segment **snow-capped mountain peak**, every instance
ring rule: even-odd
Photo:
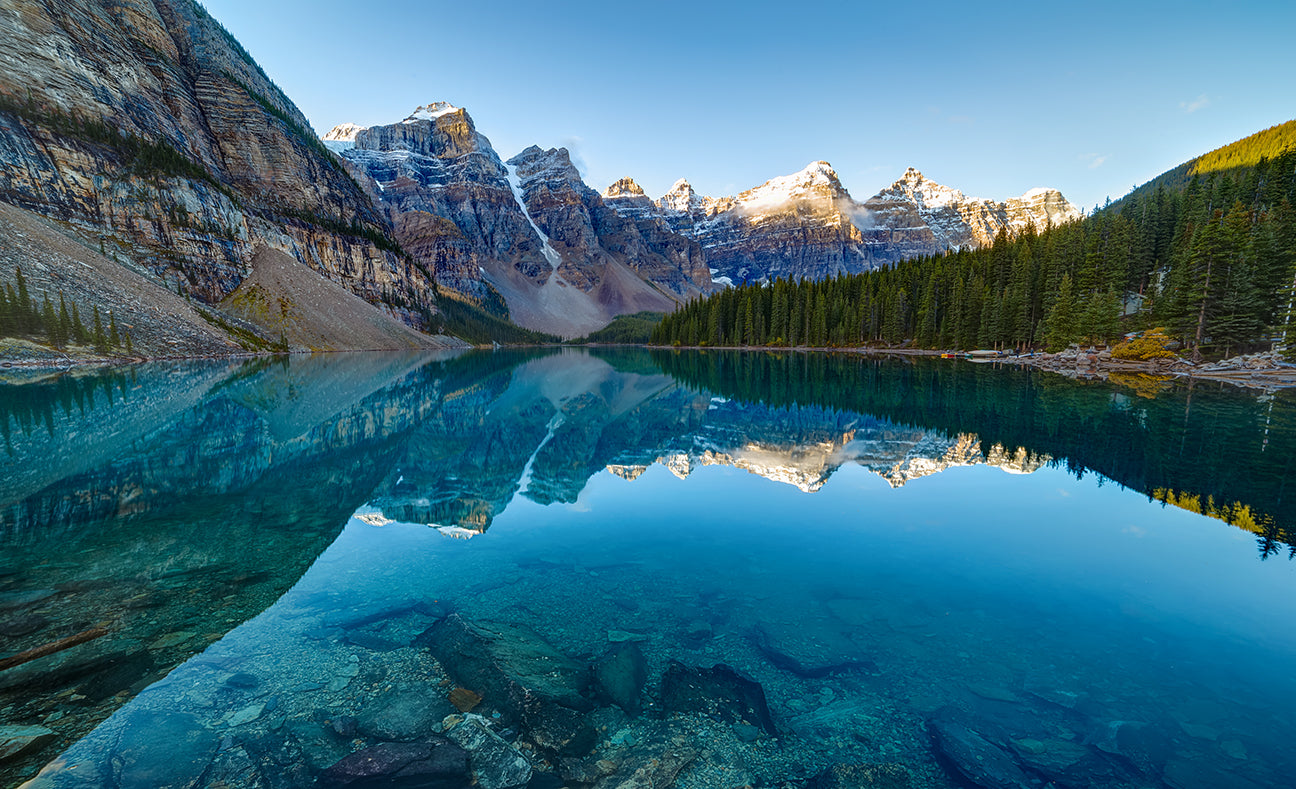
[[[674,183],[669,191],[658,200],[657,204],[662,211],[681,213],[690,215],[702,209],[709,202],[709,198],[699,197],[686,179],[681,178]]]
[[[749,210],[781,205],[791,201],[804,199],[849,197],[833,167],[827,161],[814,161],[796,173],[771,179],[760,186],[742,193],[737,198],[737,203]]]
[[[443,116],[451,113],[460,111],[460,108],[447,102],[438,101],[419,107],[408,117],[403,122],[408,124],[420,121],[433,121]]]
[[[353,142],[357,133],[367,127],[348,122],[337,125],[324,135],[322,139],[326,141]]]
[[[356,135],[367,127],[348,122],[337,125],[322,137],[322,141],[327,148],[335,153],[340,154],[347,150],[354,148]]]
[[[889,187],[881,191],[877,197],[884,198],[888,197],[901,199],[913,203],[919,210],[944,208],[958,205],[969,201],[961,191],[944,186],[928,179],[917,168],[909,167],[902,176]]]

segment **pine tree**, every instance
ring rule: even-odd
[[[17,267],[16,272],[16,307],[13,311],[16,318],[16,334],[28,334],[35,330],[34,314],[27,285],[21,267]]]
[[[96,352],[101,353],[107,353],[107,340],[102,323],[100,314],[96,304],[93,315],[93,342]]]
[[[48,294],[44,294],[41,312],[41,331],[46,337],[51,345],[58,347],[62,347],[59,343],[57,325],[57,316],[52,303],[49,299]]]
[[[65,299],[61,289],[59,292],[59,311],[58,320],[60,340],[61,340],[60,348],[65,348],[69,342],[73,335],[73,330],[71,317],[67,308]]]
[[[87,344],[89,337],[87,330],[79,314],[78,305],[74,302],[72,306],[72,334],[78,346]]]
[[[1047,344],[1050,348],[1063,349],[1074,342],[1077,336],[1077,325],[1076,302],[1073,292],[1073,287],[1070,275],[1066,274],[1062,278],[1056,300],[1047,318],[1045,335]]]
[[[118,329],[113,312],[109,311],[110,323],[108,338],[109,346],[115,348],[120,346],[120,338]]]

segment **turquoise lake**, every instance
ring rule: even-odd
[[[1296,783],[1296,539],[1296,491],[1287,491],[1296,444],[1296,395],[1144,377],[1098,382],[991,364],[836,355],[561,349],[436,356],[368,354],[151,364],[100,372],[8,372],[0,388],[0,785],[43,787],[682,787],[1287,787]]]

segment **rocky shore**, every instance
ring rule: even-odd
[[[1109,380],[1114,375],[1136,375],[1195,380],[1218,381],[1244,387],[1268,390],[1296,387],[1296,365],[1287,362],[1275,351],[1233,357],[1214,362],[1195,363],[1181,358],[1165,358],[1142,361],[1115,359],[1109,350],[1082,349],[1073,347],[1055,354],[1044,353],[1014,356],[996,357],[998,361],[1035,367],[1075,378]]]

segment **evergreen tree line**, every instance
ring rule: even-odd
[[[746,284],[691,302],[666,317],[652,334],[653,345],[822,347],[909,343],[924,348],[1057,349],[1073,343],[1110,344],[1131,330],[1161,327],[1191,351],[1229,354],[1282,339],[1291,323],[1296,260],[1296,147],[1249,167],[1194,177],[1185,188],[1136,193],[1079,221],[1038,231],[1032,226],[1011,239],[1004,231],[987,247],[909,260],[876,271],[821,280]]]
[[[28,284],[19,266],[12,281],[0,280],[0,337],[16,337],[29,339],[62,350],[74,345],[93,348],[97,353],[104,354],[118,350],[128,355],[133,354],[133,342],[130,334],[119,330],[112,312],[108,312],[106,325],[97,305],[93,306],[91,315],[84,320],[76,303],[69,303],[60,290],[55,303],[46,292],[39,302],[30,294]]]

